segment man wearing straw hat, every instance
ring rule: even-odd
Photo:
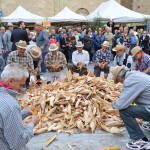
[[[109,46],[109,42],[108,41],[104,41],[104,43],[102,45],[102,49],[97,51],[96,54],[96,63],[94,69],[94,74],[96,77],[100,77],[101,70],[102,71],[104,71],[104,79],[107,79],[109,72],[109,68],[111,68],[107,65],[110,63],[111,52],[109,51],[108,50]]]
[[[75,45],[77,49],[77,50],[73,52],[72,56],[72,60],[73,64],[68,64],[68,70],[71,70],[72,74],[74,72],[79,73],[79,75],[87,75],[87,67],[89,63],[90,59],[89,61],[90,57],[89,59],[89,53],[87,51],[83,50],[83,46],[85,46],[81,43],[83,42],[77,42],[77,44]]]
[[[62,71],[65,68],[66,64],[67,64],[65,55],[61,52],[58,51],[58,46],[54,43],[50,45],[49,49],[50,51],[45,57],[44,63],[46,68],[47,68],[48,72],[45,75],[45,79],[47,83],[52,82],[53,82],[58,79],[61,79]]]
[[[11,36],[13,29],[13,25],[10,21],[7,25],[8,29],[4,34],[3,37],[4,47],[3,56],[6,62],[7,60],[9,54],[12,50],[12,45],[13,43],[11,41]]]
[[[143,49],[138,46],[136,47],[131,50],[132,56],[136,58],[137,60],[135,63],[135,68],[134,68],[137,72],[138,70],[146,74],[150,75],[150,56],[141,50]]]
[[[130,149],[135,149],[137,150],[144,149],[150,142],[146,136],[144,134],[139,126],[137,120],[136,122],[136,118],[142,119],[146,121],[150,122],[150,77],[147,75],[143,73],[135,71],[128,71],[128,70],[124,65],[122,66],[118,66],[111,70],[115,84],[119,82],[123,83],[123,86],[121,94],[120,99],[119,99],[113,103],[113,107],[118,110],[119,110],[120,116],[122,119],[130,137],[133,140],[125,145]],[[145,129],[150,130],[150,123],[146,124],[144,124],[143,127]],[[129,105],[133,103],[137,104],[135,105]]]
[[[28,45],[28,48],[26,49],[26,53],[29,53],[31,56],[33,60],[34,68],[34,72],[37,73],[37,79],[40,79],[40,71],[39,70],[41,65],[42,59],[41,51],[39,47],[32,45]]]
[[[20,40],[20,41],[16,43],[17,50],[16,51],[12,51],[9,55],[7,60],[7,64],[16,63],[20,64],[22,66],[27,69],[29,73],[33,72],[34,74],[33,70],[34,72],[33,60],[31,56],[27,53],[25,53],[25,52],[27,48],[27,46],[26,41],[24,41]],[[28,78],[26,84],[28,88],[29,82],[29,78]]]
[[[129,70],[131,70],[132,62],[132,57],[131,56],[126,54],[125,52],[126,48],[125,48],[121,45],[115,45],[117,46],[113,48],[112,51],[116,52],[116,55],[114,59],[114,67],[119,66],[125,65]]]

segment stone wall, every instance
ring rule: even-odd
[[[3,16],[7,16],[10,14],[20,5],[27,10],[31,12],[41,16],[48,17],[56,15],[59,12],[66,6],[67,6],[72,10],[81,14],[84,14],[85,11],[85,14],[90,13],[96,9],[102,2],[106,1],[108,0],[0,0],[0,10],[4,11],[3,12]],[[120,3],[121,0],[115,0]]]
[[[133,0],[133,10],[138,12],[141,13],[150,15],[150,0]]]

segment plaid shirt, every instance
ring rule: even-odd
[[[25,127],[22,121],[24,118],[30,115],[30,113],[26,110],[21,111],[19,103],[17,102],[15,98],[18,92],[4,87],[0,87],[0,149],[3,150],[19,150],[26,149],[26,146],[25,146],[33,136],[33,127],[34,127],[33,123],[30,123]]]
[[[17,63],[28,69],[29,72],[32,72],[34,69],[33,60],[31,56],[29,55],[31,54],[24,53],[24,55],[23,56],[19,56],[18,54],[18,50],[16,51],[14,51],[10,53],[7,60],[7,64],[16,63]]]
[[[139,70],[142,72],[143,72],[150,67],[150,56],[146,54],[142,57]],[[135,63],[135,68],[133,69],[138,70],[138,59]],[[150,75],[150,72],[147,74]]]
[[[98,67],[97,62],[101,62],[100,63],[102,62],[105,63],[106,62],[110,62],[111,53],[107,50],[105,54],[102,50],[103,49],[99,50],[96,52],[96,62],[95,60],[96,64],[96,67],[97,65]]]
[[[57,52],[57,54],[56,55],[52,55],[52,54],[50,51],[45,57],[44,63],[46,67],[50,65],[56,65],[54,64],[63,65],[63,69],[65,67],[67,63],[65,55],[61,52]],[[62,69],[59,68],[57,71],[55,69],[55,71],[51,69],[48,69],[50,72],[58,72],[62,70]]]

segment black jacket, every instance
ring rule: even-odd
[[[86,50],[90,50],[92,48],[94,40],[93,37],[91,37],[87,35],[85,35],[84,38],[84,49]]]
[[[63,38],[61,38],[60,41],[60,45],[63,50],[66,51],[68,50],[68,45],[67,47],[68,42],[68,38],[66,38],[66,40]],[[65,47],[62,47],[62,45],[65,45]]]
[[[16,43],[20,41],[21,40],[26,41],[28,46],[29,42],[29,39],[26,31],[21,28],[16,28],[18,29],[13,30],[11,36],[11,42],[13,42],[12,49],[12,51],[17,50],[16,45]]]
[[[143,41],[143,35],[142,35],[139,40],[139,46],[142,47],[143,51],[145,49],[146,51],[149,47],[149,36],[146,35],[145,39]]]

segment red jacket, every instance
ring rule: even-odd
[[[53,43],[55,43],[56,45],[57,41],[56,39],[52,39],[52,37],[49,41],[49,46]]]

